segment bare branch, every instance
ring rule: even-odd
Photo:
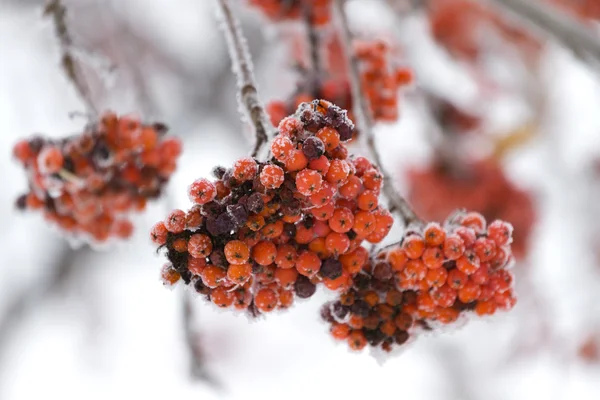
[[[491,4],[518,17],[521,23],[530,29],[532,25],[547,35],[553,38],[572,51],[578,58],[596,68],[600,67],[600,37],[586,27],[573,17],[561,11],[551,4],[528,0],[486,0]]]
[[[266,145],[274,129],[259,97],[257,86],[253,71],[252,60],[247,46],[247,42],[241,29],[239,20],[233,13],[231,9],[229,0],[218,0],[219,7],[222,21],[222,28],[225,34],[227,44],[231,59],[234,72],[237,78],[237,83],[241,105],[246,111],[255,130],[256,142],[251,155],[256,158],[267,149]]]
[[[366,96],[361,85],[360,74],[357,57],[352,50],[352,36],[344,8],[344,0],[335,0],[334,5],[335,11],[338,16],[340,23],[340,38],[347,59],[350,83],[351,87],[353,104],[361,139],[368,150],[383,176],[384,183],[383,190],[390,204],[390,211],[397,213],[402,219],[405,225],[415,224],[422,224],[423,222],[415,213],[411,208],[408,203],[400,194],[396,188],[390,174],[386,169],[382,162],[380,154],[376,146],[374,132],[373,133],[374,122]]]
[[[313,80],[318,80],[320,77],[320,59],[319,55],[320,45],[320,39],[319,34],[313,22],[313,7],[307,2],[303,2],[303,15],[304,23],[307,33],[307,40],[309,49],[310,63],[309,67],[312,71],[312,76]]]
[[[67,9],[63,4],[61,0],[49,0],[44,10],[44,15],[52,19],[54,26],[56,35],[58,39],[61,53],[61,65],[67,77],[73,85],[86,106],[88,112],[92,113],[94,117],[98,115],[98,111],[92,99],[91,89],[85,79],[82,67],[72,53],[73,42],[66,20]]]
[[[182,310],[183,328],[185,335],[185,343],[189,352],[190,360],[190,375],[192,379],[205,381],[214,386],[218,386],[215,380],[207,373],[205,362],[205,355],[202,349],[199,336],[194,327],[194,314],[192,305],[188,293],[184,292],[182,295]]]

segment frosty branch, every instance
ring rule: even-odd
[[[85,104],[88,112],[92,113],[94,117],[98,115],[98,111],[93,102],[90,88],[84,77],[83,69],[71,52],[73,45],[73,40],[66,21],[67,10],[61,0],[50,0],[47,4],[44,10],[44,15],[52,19],[61,52],[61,65],[67,77],[75,88],[78,94]]]
[[[383,164],[382,160],[376,145],[373,129],[374,125],[373,119],[367,101],[367,97],[362,88],[357,58],[352,50],[352,34],[350,30],[346,14],[344,10],[344,0],[335,0],[334,5],[340,24],[340,39],[343,45],[347,59],[352,96],[356,118],[356,122],[361,132],[361,139],[368,150],[383,176],[384,183],[383,190],[390,203],[390,211],[395,212],[400,216],[406,225],[417,223],[423,223],[411,208],[408,203],[400,194],[395,187],[393,180]]]
[[[256,142],[252,154],[253,157],[259,156],[266,148],[269,137],[274,129],[270,122],[267,114],[262,103],[259,98],[257,86],[253,71],[253,67],[246,40],[241,29],[239,20],[233,13],[231,9],[229,0],[218,0],[219,9],[221,14],[222,28],[225,34],[226,40],[232,63],[232,67],[237,79],[237,84],[239,92],[239,98],[242,107],[246,110],[254,129],[256,137]]]
[[[584,26],[574,18],[565,13],[558,10],[554,6],[534,1],[522,0],[487,0],[492,4],[519,17],[523,23],[529,26],[533,26],[560,42],[569,49],[579,58],[583,61],[591,64],[595,67],[600,67],[600,38]]]

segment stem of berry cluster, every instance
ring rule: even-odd
[[[373,127],[374,123],[367,100],[361,84],[360,74],[357,57],[353,51],[352,40],[352,34],[350,30],[346,14],[344,10],[344,0],[334,0],[334,7],[340,23],[340,38],[347,58],[349,78],[351,87],[353,105],[359,131],[359,138],[363,143],[381,172],[384,182],[383,191],[389,202],[390,211],[397,213],[406,225],[423,223],[423,221],[417,216],[408,203],[400,194],[396,188],[392,178],[382,162],[381,157],[376,145]]]
[[[593,67],[600,68],[600,37],[591,30],[587,28],[575,18],[561,11],[555,6],[537,1],[525,0],[486,0],[491,4],[503,10],[516,15],[528,28],[532,25],[539,30],[554,38],[568,48],[579,58],[583,61],[592,64]]]
[[[73,85],[81,99],[83,100],[89,113],[94,117],[98,117],[98,111],[94,104],[92,97],[91,90],[85,79],[82,68],[76,59],[71,53],[71,49],[73,46],[73,41],[67,25],[66,18],[67,10],[61,0],[49,0],[44,10],[44,15],[48,16],[52,19],[59,44],[61,53],[61,65],[67,77]]]
[[[229,0],[217,0],[221,14],[222,28],[225,34],[227,45],[232,63],[233,71],[237,78],[238,94],[238,98],[241,108],[244,108],[249,117],[255,131],[256,141],[254,148],[251,154],[254,157],[266,156],[266,154],[260,154],[266,151],[269,138],[274,130],[263,105],[259,97],[257,86],[254,74],[252,60],[248,48],[246,39],[241,29],[239,20],[232,12]]]

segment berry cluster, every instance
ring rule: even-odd
[[[331,0],[248,0],[250,5],[259,8],[270,20],[277,21],[297,20],[302,17],[304,13],[308,11],[311,19],[311,23],[317,26],[327,25],[331,20]]]
[[[421,331],[427,331],[455,322],[462,314],[473,313],[479,316],[494,314],[498,310],[510,310],[516,302],[512,288],[513,274],[507,269],[511,260],[512,225],[498,220],[486,226],[485,218],[477,213],[467,213],[459,212],[450,217],[443,227],[436,223],[430,223],[423,229],[407,232],[400,244],[385,248],[365,266],[362,272],[354,276],[351,289],[341,294],[338,300],[325,305],[322,315],[331,325],[330,332],[335,339],[346,341],[351,349],[360,350],[368,345],[389,352],[397,345],[401,345]]]
[[[213,173],[218,180],[198,179],[189,188],[189,195],[194,205],[188,212],[176,210],[152,228],[151,237],[156,245],[166,248],[169,262],[162,271],[165,284],[175,284],[180,278],[220,307],[233,307],[255,315],[290,306],[295,297],[307,298],[313,295],[319,282],[332,290],[345,290],[350,287],[353,275],[359,272],[368,258],[368,251],[361,246],[362,242],[378,243],[386,237],[393,223],[392,215],[378,204],[378,199],[382,184],[382,175],[365,157],[349,158],[344,142],[350,140],[354,128],[345,111],[324,100],[300,104],[295,115],[286,118],[279,124],[278,135],[270,142],[272,157],[265,163],[249,157],[240,159],[229,169],[217,167]]]
[[[354,51],[359,63],[363,91],[366,95],[372,116],[376,122],[395,122],[398,118],[398,90],[403,86],[410,84],[413,78],[410,70],[404,67],[394,66],[391,60],[391,47],[381,40],[356,40],[354,44]],[[298,104],[312,98],[322,98],[332,102],[347,110],[353,110],[351,90],[348,74],[343,63],[339,63],[344,57],[339,40],[331,40],[327,46],[327,71],[315,79],[308,79],[298,85],[296,93],[287,101],[273,101],[268,106],[268,110],[275,125],[292,112]]]
[[[46,139],[38,136],[18,142],[12,152],[26,170],[29,180],[29,192],[16,200],[19,209],[40,210],[44,215],[45,219],[56,224],[62,231],[85,241],[101,243],[111,238],[128,238],[133,230],[133,225],[127,217],[128,212],[143,210],[148,199],[157,198],[176,167],[176,161],[181,151],[180,142],[174,138],[165,139],[166,127],[161,124],[146,125],[131,117],[120,117],[112,113],[107,113],[96,123],[90,124],[82,134],[59,140]]]
[[[440,220],[457,208],[462,208],[480,211],[489,220],[500,219],[512,222],[515,228],[514,242],[511,247],[516,258],[521,258],[526,254],[529,237],[536,218],[534,204],[530,194],[520,189],[510,182],[497,162],[491,160],[471,163],[459,170],[436,162],[424,169],[408,171],[409,189],[407,198],[414,207],[416,213],[428,220]]]

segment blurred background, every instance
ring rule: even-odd
[[[179,288],[166,291],[158,277],[163,258],[157,255],[146,232],[173,207],[190,208],[185,188],[196,178],[209,175],[213,165],[228,165],[249,151],[253,139],[240,120],[227,50],[215,17],[215,2],[194,0],[65,0],[75,56],[81,60],[95,105],[167,124],[185,148],[165,196],[135,218],[136,229],[132,240],[97,249],[71,245],[37,214],[16,212],[13,201],[28,188],[23,172],[10,156],[15,141],[37,132],[56,138],[80,131],[87,121],[85,106],[59,66],[60,53],[51,20],[43,17],[42,0],[0,0],[0,183],[0,252],[0,399],[59,398],[63,399],[154,398],[169,396],[209,399],[403,398],[408,399],[600,399],[600,71],[600,58],[586,45],[562,39],[500,6],[504,1],[439,0],[419,1],[349,0],[346,5],[353,33],[360,38],[384,40],[391,50],[389,64],[411,70],[414,78],[395,92],[400,114],[395,122],[383,121],[376,126],[377,142],[386,165],[419,214],[427,219],[442,219],[454,208],[467,207],[514,224],[518,305],[510,312],[472,321],[449,332],[422,337],[389,359],[377,360],[368,354],[353,354],[330,338],[318,310],[329,294],[319,292],[312,301],[300,302],[287,312],[254,321],[219,310]],[[275,23],[244,1],[232,0],[248,39],[263,100],[294,100],[301,92],[303,56],[296,54],[304,39],[303,21]],[[556,11],[600,42],[600,7],[597,0],[528,0]]]

